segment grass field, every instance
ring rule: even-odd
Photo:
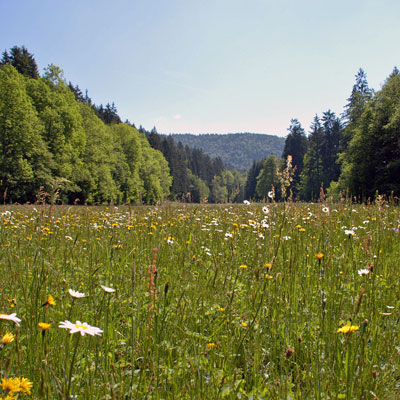
[[[399,319],[400,315],[400,257],[399,208],[388,203],[369,205],[333,204],[287,204],[210,206],[178,205],[108,208],[11,206],[1,208],[0,247],[0,358],[1,398],[66,399],[386,399],[400,399]]]

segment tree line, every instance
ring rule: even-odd
[[[55,201],[84,204],[123,203],[137,203],[154,204],[165,199],[189,202],[224,202],[243,201],[245,174],[225,169],[221,159],[208,156],[200,149],[176,144],[171,137],[160,136],[155,128],[150,132],[127,121],[122,123],[114,103],[96,105],[88,95],[87,89],[84,94],[79,86],[65,80],[61,68],[50,64],[41,77],[34,57],[25,47],[14,46],[10,51],[4,51],[0,63],[0,188],[4,203],[15,202]]]
[[[287,199],[313,201],[326,195],[338,198],[348,195],[364,200],[379,194],[400,196],[400,74],[396,67],[378,92],[369,88],[365,72],[360,69],[344,112],[340,117],[330,110],[315,116],[307,136],[300,122],[292,118],[281,157],[272,154],[267,158],[253,162],[249,170],[244,172],[226,169],[220,157],[212,158],[201,149],[175,142],[172,136],[158,135],[156,128],[148,131],[127,121],[122,123],[114,103],[98,106],[78,86],[66,81],[60,68],[50,64],[41,77],[34,58],[25,47],[16,47],[3,52],[0,64],[0,190],[4,202],[36,202],[38,198],[69,203],[91,204],[136,202],[154,204],[165,199],[189,202],[240,202],[246,199],[260,201],[269,197],[278,201]]]
[[[172,180],[167,162],[161,153],[150,146],[145,135],[128,123],[120,123],[115,106],[96,107],[87,96],[81,98],[77,87],[73,90],[67,84],[59,67],[50,64],[40,78],[34,57],[24,48],[15,47],[3,53],[0,70],[0,188],[4,202],[35,202],[39,197],[53,201],[60,199],[66,203],[96,204],[109,203],[139,202],[153,204],[169,196]]]
[[[254,162],[248,172],[244,193],[245,198],[258,201],[272,197],[276,200],[291,198],[295,200],[314,201],[323,198],[327,195],[337,199],[348,196],[361,201],[366,201],[377,195],[400,196],[400,75],[396,66],[377,93],[369,88],[365,72],[361,68],[357,73],[355,83],[343,114],[339,117],[329,109],[320,116],[316,115],[311,125],[308,137],[298,119],[292,119],[281,159],[271,154],[268,158]]]

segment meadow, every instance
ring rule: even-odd
[[[3,206],[0,210],[0,399],[381,399],[400,399],[399,323],[400,309],[399,227],[400,213],[397,205],[381,201],[375,204],[363,205],[349,203],[204,205],[169,204],[158,207],[97,207]]]

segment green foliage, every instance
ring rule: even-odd
[[[340,185],[343,190],[349,189],[353,196],[359,196],[364,199],[373,197],[377,193],[389,195],[393,192],[397,197],[400,193],[400,143],[399,139],[400,125],[400,78],[399,74],[392,74],[382,87],[365,106],[361,115],[353,124],[353,130],[354,134],[347,149],[342,156],[343,164],[343,170],[340,179]]]
[[[58,199],[64,202],[76,202],[92,204],[134,202],[156,203],[168,196],[171,183],[168,164],[160,152],[152,149],[144,135],[128,124],[112,123],[108,125],[96,116],[96,109],[88,101],[77,101],[75,95],[66,84],[62,70],[52,64],[47,68],[43,78],[34,79],[21,75],[12,65],[3,65],[0,69],[0,144],[1,148],[0,169],[1,189],[5,202],[34,202],[38,194],[41,202],[47,200],[53,203]],[[109,107],[112,112],[116,111],[113,107]]]
[[[252,199],[257,200],[258,198],[256,190],[257,182],[257,178],[259,175],[263,167],[264,163],[264,158],[263,160],[257,161],[253,161],[253,163],[252,167],[248,171],[245,185],[244,196],[245,199],[248,200]]]
[[[23,376],[32,383],[32,395],[18,398],[47,399],[216,399],[298,400],[303,399],[400,399],[398,345],[400,338],[398,323],[400,302],[398,261],[400,256],[399,235],[400,207],[380,202],[372,205],[280,203],[219,206],[176,204],[153,207],[6,206],[1,209],[0,239],[0,275],[2,279],[0,302],[0,341],[9,333],[16,336],[13,341],[1,344],[0,379]],[[59,327],[66,320],[81,326],[83,336]],[[99,335],[90,336],[83,323],[98,328]],[[6,317],[13,313],[20,321],[18,326]],[[52,325],[45,332],[37,325],[44,322]],[[0,385],[0,397],[5,397],[5,385]],[[73,290],[84,294],[77,298]],[[49,304],[49,294],[56,300]]]
[[[256,191],[257,197],[260,199],[268,199],[268,193],[272,190],[276,191],[279,187],[280,184],[277,172],[281,167],[281,160],[274,155],[270,155],[267,159],[264,160],[263,166],[257,178]],[[279,200],[279,196],[276,196],[276,200]]]
[[[0,61],[0,65],[11,65],[16,68],[18,72],[30,78],[36,79],[39,78],[39,74],[37,65],[33,55],[29,53],[27,49],[23,46],[21,47],[15,46],[10,49],[10,54],[5,50],[3,54],[2,60]]]
[[[340,172],[340,165],[338,164],[339,156],[339,148],[342,132],[342,127],[340,121],[332,111],[328,111],[323,114],[322,120],[316,115],[313,122],[310,135],[308,139],[308,146],[307,151],[304,157],[304,164],[302,172],[300,176],[301,181],[300,186],[301,195],[302,199],[309,201],[318,199],[321,189],[329,187],[330,183],[338,179]]]
[[[288,129],[289,132],[286,138],[285,142],[285,146],[282,155],[282,157],[285,161],[289,155],[292,156],[292,165],[294,169],[293,182],[290,189],[291,189],[294,196],[296,198],[300,189],[300,178],[304,163],[304,157],[307,151],[308,142],[306,137],[305,132],[300,123],[297,119],[292,119],[290,127]]]
[[[14,67],[6,65],[0,68],[0,169],[1,189],[4,201],[33,201],[36,193],[41,185],[47,185],[50,181],[50,169],[53,164],[51,155],[48,150],[44,140],[40,134],[44,127],[38,116],[26,89],[24,77],[16,71]]]

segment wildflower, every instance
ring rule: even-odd
[[[368,269],[362,269],[358,270],[358,275],[361,276],[366,275],[370,273],[370,270]]]
[[[358,330],[359,330],[359,326],[355,325],[351,325],[351,324],[349,321],[347,324],[337,330],[337,333],[347,333],[354,332]]]
[[[46,323],[42,322],[41,322],[37,324],[39,325],[38,326],[42,329],[43,332],[47,330],[51,327],[51,324]]]
[[[210,350],[215,347],[215,343],[208,343],[207,346],[208,349]]]
[[[16,336],[11,333],[6,333],[0,340],[0,350],[5,347],[5,346],[13,341],[15,337]]]
[[[265,278],[268,279],[273,279],[273,276],[268,274],[265,274]]]
[[[100,285],[103,290],[108,293],[112,293],[115,292],[115,289],[111,288],[112,287],[108,287],[101,285]]]
[[[262,210],[264,214],[268,214],[269,212],[269,208],[265,206],[262,208]]]
[[[347,230],[346,228],[345,233],[346,235],[350,236],[354,236],[355,234],[354,230]]]
[[[70,330],[70,334],[75,334],[73,333],[79,332],[83,337],[85,334],[92,335],[100,335],[103,331],[97,327],[91,326],[85,322],[81,323],[82,322],[78,321],[77,320],[75,324],[67,320],[59,323],[59,328],[68,329]]]
[[[268,197],[272,199],[276,196],[275,195],[274,190],[273,192],[272,190],[268,192]]]
[[[19,379],[17,378],[8,378],[6,379],[2,378],[1,383],[2,381],[1,386],[2,390],[6,391],[10,393],[17,393],[19,390]]]
[[[42,307],[48,305],[55,306],[56,304],[54,299],[52,295],[48,295],[48,297],[46,301],[42,306]]]
[[[321,260],[324,256],[324,254],[322,253],[319,253],[315,254],[315,257],[319,260]]]
[[[0,319],[9,320],[13,321],[15,324],[19,326],[20,325],[19,322],[21,322],[21,319],[17,318],[16,313],[13,313],[9,315],[4,314],[0,314]]]
[[[225,310],[225,308],[221,308],[223,307],[219,308],[219,312],[224,312]]]
[[[241,264],[239,268],[242,269],[246,269],[249,267],[247,265],[243,264],[242,265]]]
[[[265,268],[267,268],[269,271],[272,267],[272,264],[270,263],[266,263],[264,264]]]
[[[77,291],[75,291],[71,289],[68,290],[68,291],[71,296],[75,298],[82,298],[86,296],[85,293],[81,293]]]
[[[250,202],[247,200],[245,200],[242,202],[246,205],[250,205]]]
[[[288,348],[285,353],[286,358],[289,358],[294,354],[294,350],[292,348]]]
[[[21,378],[15,378],[19,380],[19,389],[18,391],[23,393],[26,394],[31,394],[31,391],[30,391],[33,385],[34,384],[27,379],[23,377],[19,377]]]
[[[241,324],[243,327],[247,327],[248,324],[246,322],[242,321]]]
[[[324,213],[329,213],[329,208],[327,207],[323,207],[322,210]]]
[[[7,300],[10,304],[10,307],[13,308],[15,307],[17,303],[16,301],[16,297],[15,297],[11,299],[7,299]]]

